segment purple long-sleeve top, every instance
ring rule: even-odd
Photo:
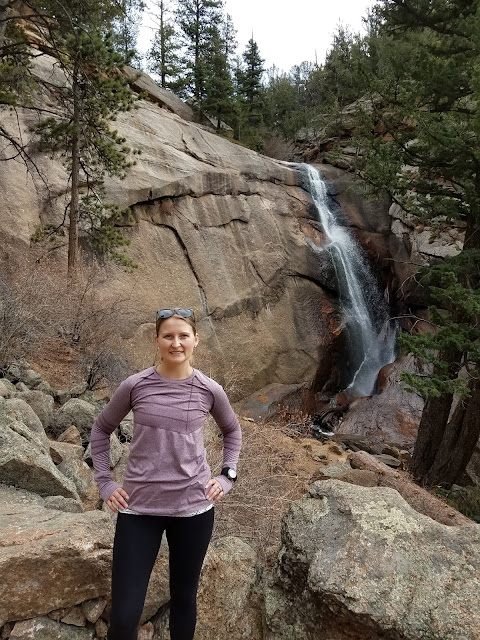
[[[211,413],[223,433],[223,466],[236,468],[241,445],[241,428],[222,387],[197,369],[187,378],[179,380],[167,378],[159,374],[154,366],[131,376],[121,383],[94,423],[91,434],[91,451],[96,480],[102,497],[105,502],[115,489],[123,486],[129,497],[128,508],[141,514],[154,515],[187,515],[209,507],[213,503],[206,499],[205,485],[211,477],[203,439],[203,428],[207,414]],[[109,461],[110,436],[130,410],[134,412],[134,426],[127,468],[122,486],[112,480]],[[226,494],[233,484],[222,474],[216,477]]]

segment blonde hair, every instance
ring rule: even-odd
[[[183,320],[191,326],[193,330],[194,335],[197,335],[196,323],[192,316],[186,318],[174,313],[173,315],[168,318],[161,318],[157,317],[156,322],[156,335],[158,336],[161,324],[166,320],[167,320],[175,316]]]

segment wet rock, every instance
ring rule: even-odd
[[[398,448],[408,449],[413,447],[418,429],[424,404],[424,400],[419,395],[406,391],[406,385],[401,380],[401,372],[406,371],[416,371],[417,367],[413,356],[409,356],[400,359],[382,369],[379,375],[380,392],[376,395],[356,401],[353,407],[349,409],[340,425],[336,430],[336,437],[340,438],[352,436],[356,436],[370,444],[380,443],[393,445]]]

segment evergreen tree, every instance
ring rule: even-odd
[[[185,49],[185,55],[183,61],[185,80],[185,86],[184,95],[193,97],[201,110],[205,97],[205,87],[207,79],[208,69],[207,59],[212,47],[212,39],[214,32],[214,27],[222,23],[223,0],[178,0],[177,19],[183,38]]]
[[[239,71],[238,78],[238,84],[239,92],[244,101],[248,124],[251,126],[257,126],[261,124],[263,120],[262,115],[264,99],[264,88],[262,84],[262,78],[264,71],[263,65],[264,61],[260,56],[259,49],[257,44],[251,37],[243,54],[244,68]]]
[[[210,46],[206,59],[206,67],[208,71],[207,77],[205,83],[205,97],[203,103],[203,109],[210,115],[216,118],[217,122],[217,130],[219,130],[221,125],[222,120],[229,120],[232,115],[234,110],[233,89],[232,79],[228,65],[227,58],[227,49],[218,29],[215,26],[212,31]]]
[[[406,375],[408,382],[426,398],[411,468],[415,478],[423,484],[449,486],[460,478],[471,456],[480,433],[480,163],[478,154],[480,87],[478,76],[480,17],[477,2],[465,0],[387,0],[376,15],[377,39],[375,47],[379,69],[369,77],[370,105],[361,116],[363,131],[357,141],[361,153],[357,167],[363,177],[377,189],[385,188],[400,205],[413,216],[437,226],[451,222],[466,224],[466,233],[463,252],[421,272],[421,281],[433,302],[430,312],[435,332],[404,337],[401,342],[428,366],[421,375]],[[455,396],[459,401],[452,412]]]
[[[182,85],[179,77],[181,70],[179,53],[180,49],[180,45],[174,24],[169,16],[170,12],[167,0],[157,0],[156,5],[158,25],[151,47],[148,54],[149,69],[160,77],[160,83],[162,87],[171,89],[174,91],[179,91]]]
[[[112,231],[112,219],[121,215],[117,209],[103,204],[102,185],[105,174],[122,177],[131,163],[125,141],[109,124],[118,112],[128,110],[132,107],[135,98],[117,68],[125,63],[123,57],[116,52],[111,37],[105,30],[115,14],[108,0],[71,0],[65,12],[53,1],[39,3],[41,10],[56,17],[44,33],[65,75],[65,84],[55,87],[55,94],[58,105],[57,115],[40,121],[34,128],[42,148],[60,156],[70,173],[70,201],[68,207],[69,221],[68,272],[75,272],[79,224],[96,242],[97,247],[102,244],[99,239],[103,229],[111,241],[108,250],[114,257],[121,258],[115,249],[125,242]],[[81,198],[81,189],[86,194]]]
[[[117,9],[118,14],[112,22],[113,38],[114,49],[119,53],[128,64],[132,64],[137,67],[141,67],[141,57],[137,49],[138,29],[145,6],[144,0],[113,0],[112,3]]]
[[[261,150],[263,145],[262,141],[264,131],[265,89],[262,83],[262,77],[264,73],[263,60],[260,55],[257,43],[251,37],[242,55],[243,65],[236,68],[236,80],[239,109],[239,114],[236,126],[238,137],[257,150]]]

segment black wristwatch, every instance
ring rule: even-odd
[[[237,473],[235,469],[227,467],[223,467],[225,468],[222,468],[221,475],[223,475],[227,477],[231,482],[235,482],[237,479]]]

